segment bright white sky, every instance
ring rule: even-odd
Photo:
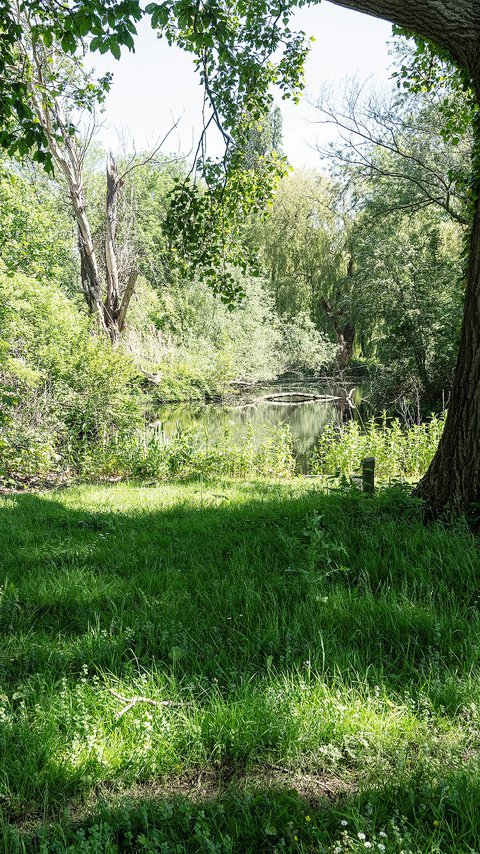
[[[102,73],[107,69],[114,72],[114,84],[107,100],[103,126],[99,134],[100,141],[107,147],[119,149],[119,136],[130,136],[138,150],[150,147],[172,126],[173,120],[181,119],[179,125],[168,141],[168,151],[189,152],[198,136],[201,125],[202,91],[193,68],[190,56],[158,39],[146,20],[139,28],[135,54],[124,53],[117,63],[111,56],[95,59],[96,70]],[[316,139],[325,140],[327,131],[315,123],[315,111],[307,101],[316,98],[325,84],[330,85],[334,92],[341,92],[345,79],[354,76],[362,80],[371,77],[381,85],[388,79],[390,63],[387,41],[391,36],[391,24],[326,3],[299,10],[294,17],[294,27],[316,37],[306,67],[306,93],[299,105],[286,101],[280,102],[283,117],[284,149],[293,167],[319,167],[319,158],[314,149]]]

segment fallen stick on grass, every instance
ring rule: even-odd
[[[121,710],[115,714],[117,720],[124,716],[128,711],[139,703],[145,703],[154,706],[159,707],[180,706],[191,705],[191,703],[186,703],[179,701],[161,700],[161,701],[146,697],[140,696],[135,696],[131,698],[126,697],[117,692],[113,689],[109,689],[110,693],[117,699],[125,704]]]

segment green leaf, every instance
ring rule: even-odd
[[[76,46],[76,41],[74,35],[69,31],[62,36],[61,42],[62,50],[66,53],[74,53]]]
[[[118,60],[120,59],[121,55],[121,49],[119,44],[117,40],[113,38],[109,38],[109,45],[110,51],[114,57]]]

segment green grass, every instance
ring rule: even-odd
[[[480,640],[478,543],[465,527],[422,526],[418,504],[402,490],[386,491],[371,499],[356,491],[326,493],[306,479],[282,482],[194,482],[149,488],[120,485],[3,497],[0,506],[1,579],[0,604],[0,851],[11,852],[335,852],[371,850],[393,852],[473,852],[480,847]],[[128,698],[138,695],[180,704],[161,707],[138,703],[117,719],[123,704],[110,689]]]

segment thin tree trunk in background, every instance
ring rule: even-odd
[[[79,232],[78,239],[78,246],[80,258],[80,272],[82,288],[87,305],[91,314],[95,311],[95,306],[90,289],[88,266],[82,244],[81,236]]]
[[[118,320],[120,308],[120,291],[117,258],[116,236],[118,215],[118,192],[121,186],[117,168],[112,153],[108,154],[106,169],[107,184],[106,205],[105,263],[106,277],[105,321],[110,338],[113,344],[118,340],[119,334]]]
[[[138,277],[138,273],[135,268],[130,274],[122,296],[118,313],[118,326],[119,332],[122,332],[125,324],[126,315],[130,304],[131,299],[134,293],[136,284]]]
[[[117,342],[124,326],[127,312],[134,291],[138,275],[137,270],[131,271],[123,292],[121,292],[116,237],[118,221],[118,195],[122,185],[113,155],[109,153],[106,169],[107,182],[106,205],[106,222],[104,252],[105,260],[105,280],[103,289],[84,199],[81,178],[81,168],[78,164],[78,174],[67,166],[62,168],[68,184],[78,226],[82,286],[90,311],[97,314],[101,326],[114,346]],[[105,289],[104,300],[101,292]]]
[[[106,332],[101,283],[94,246],[89,223],[86,213],[82,187],[80,179],[75,180],[69,170],[63,169],[69,188],[78,228],[79,238],[79,248],[81,264],[81,274],[82,286],[90,311],[97,313],[102,327]]]
[[[102,295],[103,289],[84,199],[80,163],[77,169],[59,161],[68,184],[78,227],[82,286],[90,312],[97,314],[101,326],[113,345],[117,343],[125,322],[126,315],[138,276],[136,270],[130,274],[123,294],[121,294],[116,237],[118,218],[118,195],[122,185],[113,156],[110,152],[107,162],[106,225],[104,250],[105,258],[105,299]]]
[[[107,161],[106,227],[104,248],[105,282],[101,277],[86,207],[83,179],[83,161],[85,153],[76,137],[71,132],[71,126],[64,112],[65,103],[61,94],[49,91],[49,64],[54,61],[54,53],[39,39],[31,37],[30,41],[19,41],[19,48],[23,53],[27,68],[35,72],[35,78],[29,88],[36,115],[46,134],[54,163],[64,176],[71,200],[78,229],[78,241],[81,265],[81,284],[89,310],[96,315],[102,331],[107,334],[112,344],[117,343],[135,287],[137,272],[131,272],[122,295],[120,287],[119,256],[116,243],[118,216],[118,196],[125,176],[119,177],[114,158],[110,152]],[[28,14],[23,21],[26,32],[32,33]],[[132,171],[134,164],[126,171]],[[49,93],[49,97],[44,97],[44,93]]]

